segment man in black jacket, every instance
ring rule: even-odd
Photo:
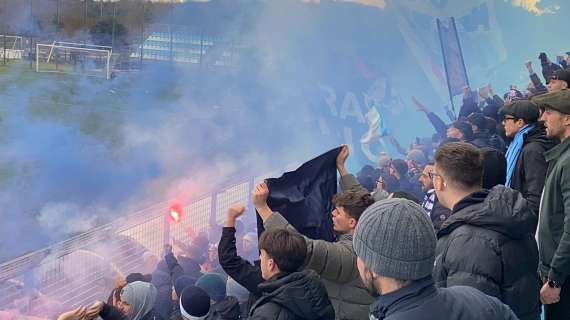
[[[538,58],[541,62],[542,70],[543,77],[548,85],[551,80],[551,77],[553,74],[555,72],[563,69],[560,65],[553,63],[548,57],[545,52],[541,52]]]
[[[496,319],[513,320],[517,318],[509,308],[495,298],[487,296],[478,290],[468,287],[436,288],[431,275],[435,258],[436,239],[430,220],[420,206],[411,201],[403,199],[389,199],[376,202],[365,210],[353,238],[353,244],[358,257],[357,263],[360,276],[370,292],[377,297],[370,308],[370,319],[387,320],[437,320],[441,319],[452,320]]]
[[[408,170],[409,170],[407,162],[401,159],[396,159],[391,162],[390,169],[390,175],[397,179],[399,187],[397,191],[403,191],[412,194],[417,199],[421,199],[423,195],[421,191],[421,187],[417,180],[412,181],[411,177]]]
[[[538,122],[539,114],[539,109],[536,104],[527,100],[519,100],[505,106],[499,111],[503,117],[502,123],[505,129],[506,136],[513,140],[509,146],[506,156],[507,162],[507,173],[505,186],[519,191],[528,202],[529,207],[538,215],[540,200],[546,177],[547,165],[544,155],[545,152],[552,148],[555,144],[554,140],[547,139],[546,134],[546,130],[542,122]]]
[[[536,270],[538,265],[538,250],[534,235],[537,224],[537,217],[528,206],[526,201],[519,192],[502,186],[497,186],[490,190],[482,189],[482,181],[483,169],[481,152],[472,145],[463,143],[451,143],[440,147],[435,156],[435,172],[431,173],[438,198],[444,206],[452,210],[452,215],[443,224],[437,235],[436,263],[434,269],[434,278],[438,287],[449,287],[457,285],[471,286],[499,299],[510,307],[521,320],[539,319],[540,309],[539,295],[540,283]]]
[[[472,140],[468,142],[480,148],[486,148],[484,147],[492,148],[504,153],[505,151],[505,144],[502,140],[498,135],[491,135],[487,127],[489,123],[485,116],[481,113],[473,113],[466,118],[467,122],[472,125],[473,136]]]
[[[251,294],[247,305],[249,309],[257,299],[261,296],[261,292],[258,287],[263,281],[258,259],[253,264],[247,260],[241,257],[237,254],[236,239],[235,235],[236,231],[235,227],[237,219],[245,212],[245,206],[239,204],[235,204],[229,208],[226,221],[222,231],[222,236],[218,245],[218,253],[220,265],[229,276],[242,286],[248,290]]]
[[[299,233],[286,229],[271,229],[263,232],[259,242],[261,271],[264,282],[258,286],[261,296],[251,308],[249,319],[328,319],[333,320],[335,315],[333,307],[330,301],[325,287],[315,272],[311,270],[298,271],[303,264],[307,251],[305,239]]]

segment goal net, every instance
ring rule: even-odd
[[[0,59],[22,59],[23,55],[23,40],[21,36],[0,35]]]
[[[82,74],[90,76],[103,77],[110,79],[111,75],[111,66],[112,48],[105,46],[88,45],[75,43],[61,42],[54,42],[51,44],[37,44],[36,49],[36,72],[46,72],[72,74]]]

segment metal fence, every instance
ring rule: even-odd
[[[239,31],[228,32],[229,27],[222,31],[213,29],[207,17],[196,19],[186,17],[198,9],[203,9],[204,4],[181,3],[175,0],[155,1],[139,0],[106,1],[90,0],[0,0],[0,33],[9,36],[0,40],[10,42],[11,37],[19,37],[22,45],[21,56],[32,60],[36,55],[36,45],[63,41],[88,45],[100,45],[112,47],[114,55],[113,60],[113,68],[119,71],[126,71],[140,68],[145,60],[152,61],[167,61],[204,66],[229,66],[236,65],[240,50],[239,39]],[[7,63],[7,59],[1,59],[0,63]]]
[[[140,271],[144,255],[152,254],[158,257],[162,255],[164,244],[173,239],[185,242],[189,241],[193,235],[208,229],[210,225],[221,224],[224,220],[228,208],[234,203],[249,203],[250,191],[255,183],[268,176],[264,176],[235,183],[212,194],[206,195],[182,206],[183,212],[180,222],[172,222],[168,216],[170,205],[166,202],[122,218],[118,220],[44,249],[20,257],[0,265],[0,310],[16,309],[23,314],[41,316],[45,316],[45,301],[59,307],[58,311],[92,303],[95,299],[106,299],[113,286],[113,280],[119,274],[123,275]]]

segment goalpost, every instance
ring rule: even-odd
[[[23,38],[20,36],[0,35],[0,59],[22,59],[23,55]]]
[[[36,72],[46,72],[70,74],[84,74],[91,76],[105,77],[106,79],[110,79],[112,69],[111,65],[112,47],[55,41],[50,44],[36,44]]]

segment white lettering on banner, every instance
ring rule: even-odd
[[[338,117],[338,112],[336,107],[336,103],[337,97],[335,92],[334,89],[328,86],[321,84],[319,86],[321,90],[325,91],[327,95],[324,97],[326,103],[329,107],[332,115],[336,117]]]
[[[324,93],[323,99],[333,117],[346,121],[349,117],[353,117],[358,123],[365,124],[366,119],[362,110],[362,106],[357,97],[354,93],[349,91],[345,93],[339,114],[336,103],[337,101],[337,95],[335,91],[332,87],[322,84],[317,85]],[[360,139],[354,141],[353,126],[349,125],[348,121],[342,126],[343,134],[343,139],[344,143],[350,146],[354,151],[353,147],[359,145],[363,155],[369,160],[376,163],[379,157],[371,151],[370,140],[366,143],[361,143]],[[364,105],[369,108],[381,102],[383,95],[378,96],[378,89],[378,80],[372,86],[368,93],[363,93],[364,99]],[[330,135],[332,132],[329,124],[323,117],[318,120],[320,130],[322,135]],[[386,149],[385,141],[379,136],[372,140],[378,142]],[[363,126],[364,130],[367,126]]]
[[[362,112],[361,107],[354,93],[348,91],[343,101],[341,108],[340,118],[344,120],[348,116],[352,116],[356,118],[359,123],[363,123],[365,122],[363,113]]]

